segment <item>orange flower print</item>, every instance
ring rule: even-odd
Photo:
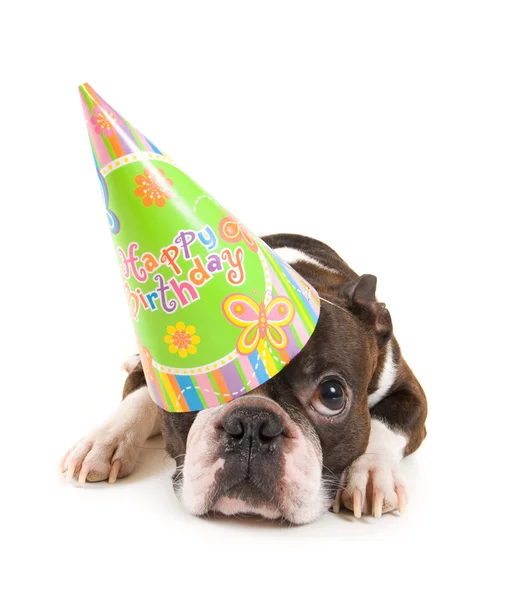
[[[160,208],[164,207],[167,200],[171,199],[171,187],[174,183],[167,177],[162,169],[148,169],[146,168],[143,175],[137,175],[134,180],[138,187],[135,190],[135,196],[142,198],[143,206],[149,207],[154,204]]]
[[[229,243],[234,243],[243,240],[251,251],[258,252],[258,247],[255,241],[245,226],[239,222],[236,218],[230,215],[222,219],[219,224],[219,232],[222,239]]]
[[[164,340],[169,346],[168,348],[170,352],[174,354],[178,353],[181,358],[186,358],[188,354],[196,354],[197,350],[196,346],[201,342],[200,337],[196,335],[196,328],[190,324],[187,328],[183,322],[178,322],[175,327],[171,326],[167,326],[167,334],[164,338]]]

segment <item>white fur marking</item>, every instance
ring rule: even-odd
[[[393,352],[393,347],[391,342],[388,342],[386,352],[385,363],[384,361],[383,369],[380,375],[377,389],[368,396],[368,406],[371,408],[384,398],[389,391],[395,381],[397,374],[397,366],[394,361]]]
[[[384,423],[376,419],[371,419],[371,431],[368,446],[364,456],[368,454],[373,455],[392,457],[398,461],[402,460],[404,453],[404,448],[406,447],[407,439],[404,435],[393,431]]]
[[[126,360],[121,367],[123,369],[128,373],[131,373],[140,363],[140,356],[138,355],[133,355]]]
[[[337,273],[336,270],[331,268],[324,265],[316,259],[308,255],[302,251],[294,248],[288,247],[283,247],[281,248],[275,248],[274,251],[286,262],[291,265],[296,262],[300,261],[315,265],[325,270],[335,273]]]

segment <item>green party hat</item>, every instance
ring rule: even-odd
[[[136,333],[144,372],[153,401],[168,412],[195,411],[220,405],[249,392],[273,377],[300,352],[311,336],[318,321],[320,306],[318,295],[306,281],[180,169],[146,137],[128,123],[88,85],[79,88],[98,176],[102,187],[108,221],[119,262],[129,307]]]

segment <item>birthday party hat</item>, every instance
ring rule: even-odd
[[[174,162],[100,97],[87,83],[79,88],[97,172],[102,187],[107,218],[118,258],[129,308],[135,329],[145,376],[152,399],[167,412],[195,411],[220,405],[253,390],[275,375],[299,353],[313,333],[319,316],[320,304],[317,293],[304,279],[182,171]]]

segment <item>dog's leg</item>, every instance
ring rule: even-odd
[[[400,471],[400,460],[415,451],[420,445],[426,435],[425,422],[427,411],[427,403],[422,389],[404,362],[403,370],[408,373],[408,384],[387,395],[371,408],[371,431],[368,446],[365,453],[353,462],[344,474],[342,481],[343,490],[337,494],[333,507],[334,511],[338,512],[341,502],[359,518],[362,514],[372,514],[376,517],[380,517],[382,513],[398,509],[403,512],[406,507],[406,486]]]
[[[75,476],[82,485],[86,480],[92,482],[107,480],[111,483],[130,474],[134,467],[142,445],[148,438],[160,432],[160,424],[159,409],[150,397],[138,357],[133,357],[126,362],[124,366],[128,373],[123,392],[123,400],[115,412],[100,426],[94,429],[71,448],[61,461],[61,470],[67,472],[66,479],[70,482]]]

